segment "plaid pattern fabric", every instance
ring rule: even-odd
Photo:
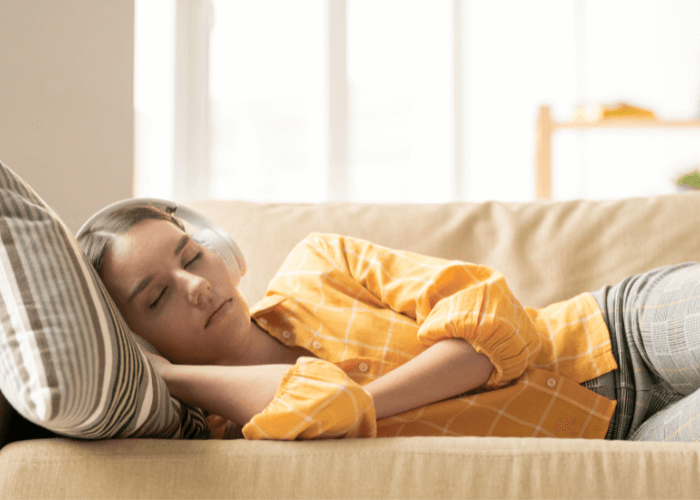
[[[287,371],[273,400],[262,413],[255,415],[242,429],[243,436],[247,439],[272,439],[283,440],[345,437],[350,438],[376,437],[375,415],[372,397],[358,385],[353,383],[341,369],[336,366],[315,358],[302,357]],[[281,420],[285,425],[278,425]]]
[[[25,418],[58,434],[87,439],[99,439],[117,437],[193,437],[206,434],[206,423],[200,411],[190,408],[171,398],[163,380],[151,367],[93,269],[83,255],[76,241],[55,213],[13,172],[0,162],[0,389],[10,404]]]
[[[594,299],[587,293],[542,309],[524,308],[510,292],[502,274],[485,266],[424,256],[390,249],[361,240],[341,236],[312,234],[295,247],[271,282],[265,297],[251,309],[251,315],[262,328],[286,345],[304,347],[331,367],[337,366],[347,374],[346,390],[367,384],[423,352],[428,346],[447,338],[464,338],[478,351],[487,354],[496,368],[485,389],[377,421],[377,436],[452,435],[579,437],[604,437],[616,403],[582,387],[580,383],[617,369],[604,319]],[[300,400],[321,402],[336,392],[303,394],[303,384],[297,384]],[[269,427],[286,427],[284,412],[268,422]],[[310,418],[314,408],[292,410]]]
[[[606,438],[613,439],[676,441],[697,441],[700,436],[700,329],[700,264],[692,262],[678,265],[662,267],[642,274],[627,277],[614,287],[606,286],[592,294],[600,305],[611,333],[614,353],[618,361],[619,370],[583,385],[606,397],[613,396],[619,401]]]

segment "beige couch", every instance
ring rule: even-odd
[[[397,438],[301,442],[194,441],[138,440],[87,442],[45,436],[0,403],[3,442],[14,440],[0,449],[0,498],[655,498],[700,498],[700,444],[643,443],[523,438]],[[215,201],[190,203],[233,235],[248,259],[249,272],[241,286],[250,303],[257,300],[289,249],[310,232],[335,232],[365,238],[384,245],[445,257],[483,263],[501,270],[523,304],[536,307],[614,283],[625,276],[655,267],[700,258],[700,241],[693,216],[700,211],[700,193],[689,192],[665,196],[606,201],[409,205],[341,204],[300,205]]]

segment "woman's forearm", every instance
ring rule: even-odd
[[[387,417],[457,395],[479,387],[487,381],[494,367],[486,356],[478,353],[463,339],[446,339],[435,344],[408,362],[363,387],[372,396],[377,419]],[[292,365],[284,364],[270,365],[234,366],[169,365],[161,372],[171,394],[188,404],[202,408],[242,425],[246,424],[253,416],[263,411],[272,400],[286,372]]]
[[[246,424],[254,415],[263,411],[272,400],[284,374],[291,365],[283,364],[274,365],[238,366],[184,365],[171,365],[161,372],[171,394],[185,403],[202,408],[242,425]]]
[[[438,342],[408,362],[364,386],[373,398],[377,419],[384,418],[451,397],[479,387],[488,380],[494,368],[487,356],[477,353],[472,346],[462,339],[452,338]]]

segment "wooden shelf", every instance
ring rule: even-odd
[[[700,128],[700,120],[661,120],[654,118],[611,117],[597,120],[588,120],[580,118],[565,122],[558,122],[551,119],[551,110],[549,106],[541,106],[539,112],[536,128],[536,156],[535,160],[536,178],[536,199],[551,200],[551,136],[556,129],[614,128]]]
[[[683,127],[687,128],[700,127],[700,120],[681,121],[677,120],[642,119],[636,118],[627,118],[608,118],[594,121],[578,119],[567,122],[552,122],[553,129],[564,128],[599,128],[622,127],[657,127],[661,128],[666,127],[672,127],[674,128]]]

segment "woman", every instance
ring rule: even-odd
[[[476,435],[694,439],[694,415],[699,415],[700,357],[698,325],[681,331],[677,320],[693,317],[693,310],[679,309],[677,299],[661,303],[670,293],[692,294],[700,273],[696,264],[663,268],[624,280],[619,286],[575,297],[539,310],[520,306],[500,273],[483,266],[443,260],[385,248],[364,241],[335,235],[310,235],[291,252],[262,300],[250,310],[238,287],[241,277],[212,252],[190,239],[178,221],[157,209],[142,207],[121,210],[79,239],[130,328],[155,346],[165,358],[152,358],[174,397],[243,425],[244,437],[280,439],[406,435]]]

